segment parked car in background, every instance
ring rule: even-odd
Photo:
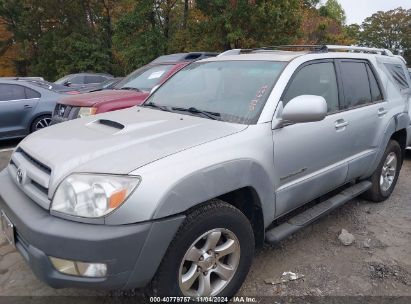
[[[107,80],[113,78],[113,76],[109,74],[99,73],[80,73],[76,74],[71,74],[63,77],[54,82],[57,84],[63,85],[75,89],[85,89],[89,88],[90,89],[95,87]]]
[[[178,71],[193,61],[218,55],[217,53],[199,52],[194,52],[190,53],[182,53],[160,56],[149,64],[138,69],[130,74],[117,84],[114,89],[97,91],[80,95],[67,97],[59,101],[54,111],[52,124],[54,124],[78,118],[131,107],[143,103],[145,99],[149,96],[151,90],[156,86],[162,83]]]
[[[23,80],[25,81],[32,84],[36,86],[39,86],[45,89],[46,89],[62,93],[71,94],[78,94],[82,92],[82,90],[79,90],[69,87],[59,84],[42,80],[34,80],[31,79],[27,80]]]
[[[360,195],[375,203],[387,200],[395,189],[403,161],[407,138],[411,132],[407,103],[396,82],[397,66],[406,74],[404,63],[385,50],[344,46],[311,47],[297,52],[268,49],[239,50],[234,54],[205,59],[185,67],[162,85],[141,106],[72,121],[42,130],[23,140],[12,155],[10,163],[0,175],[0,207],[6,236],[28,262],[36,276],[53,287],[116,288],[130,289],[150,285],[156,297],[186,296],[200,302],[226,302],[240,289],[252,264],[255,248],[267,243],[275,244]],[[137,88],[149,88],[152,84],[147,78],[135,82]],[[161,69],[150,73],[159,78]]]
[[[58,100],[65,94],[47,86],[41,81],[8,80],[0,79],[0,139],[6,139],[23,137],[30,133],[46,127],[50,124],[52,113]]]
[[[0,77],[0,80],[31,80],[44,81],[44,78],[42,77]]]

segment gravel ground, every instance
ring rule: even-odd
[[[267,246],[257,252],[252,268],[239,294],[243,296],[354,296],[407,296],[411,304],[411,207],[410,203],[411,193],[411,151],[407,151],[406,158],[397,187],[389,200],[381,204],[375,204],[360,200],[354,200],[286,240],[278,247]],[[106,291],[73,289],[53,289],[40,282],[32,273],[22,258],[1,236],[0,241],[0,296],[13,296],[98,295],[102,296],[110,294]],[[277,281],[285,271],[290,271],[304,276],[300,279],[276,285],[267,284],[266,281]],[[344,247],[338,239],[341,229],[345,229],[355,237],[353,244]],[[0,169],[6,167],[11,152],[0,152]]]

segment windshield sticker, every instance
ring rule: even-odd
[[[159,78],[163,75],[165,71],[164,70],[162,71],[157,71],[152,73],[148,78],[149,79],[155,79]]]
[[[254,99],[250,102],[249,107],[249,111],[255,111],[256,108],[261,99],[264,95],[268,88],[268,86],[267,85],[263,85],[258,91]]]

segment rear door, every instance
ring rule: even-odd
[[[41,95],[36,91],[21,85],[9,84],[0,84],[0,137],[11,137],[24,135],[28,133],[28,123]]]
[[[343,108],[348,124],[347,128],[351,141],[350,147],[352,156],[349,162],[349,170],[347,176],[347,181],[355,179],[368,172],[368,168],[372,165],[381,141],[381,135],[388,123],[389,117],[389,106],[383,95],[378,77],[371,63],[366,60],[343,59],[337,61],[339,74],[341,81],[343,93]]]

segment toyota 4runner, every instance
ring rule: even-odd
[[[21,142],[12,156],[9,166],[0,174],[0,205],[3,229],[10,243],[14,244],[39,278],[54,287],[136,288],[151,284],[155,294],[170,296],[233,296],[245,279],[251,264],[255,247],[267,242],[273,245],[360,194],[374,202],[385,201],[395,189],[410,131],[407,99],[398,84],[398,72],[409,85],[410,79],[403,62],[386,50],[363,48],[329,46],[289,51],[270,49],[236,50],[191,64],[173,76],[152,94],[142,106],[72,121],[36,132]]]

